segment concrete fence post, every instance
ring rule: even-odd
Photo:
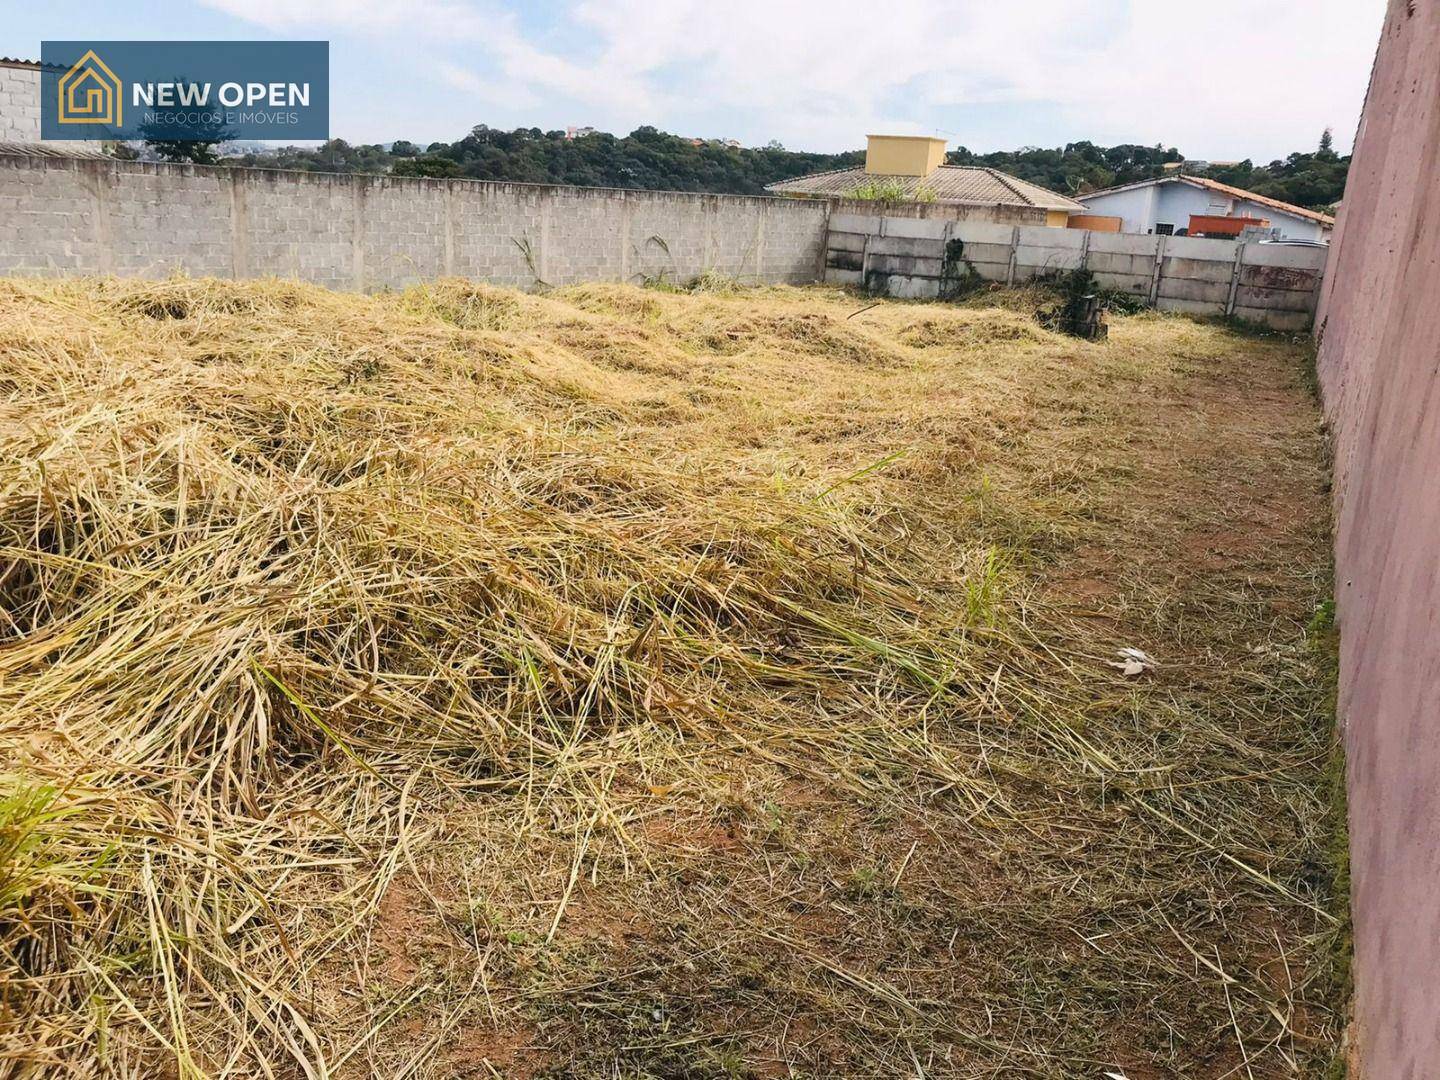
[[[103,162],[92,162],[90,168],[91,192],[94,202],[93,239],[96,246],[96,270],[102,274],[114,273],[114,265],[109,215],[109,173]]]
[[[832,200],[825,200],[821,230],[821,238],[814,281],[821,282],[827,280],[830,246],[830,221],[834,204]]]
[[[354,184],[352,202],[352,284],[355,291],[364,292],[365,272],[364,249],[367,193],[369,183],[362,182]]]
[[[701,268],[702,272],[714,269],[717,264],[717,254],[719,246],[717,230],[719,211],[719,199],[713,195],[708,195],[704,204],[705,232],[705,245]]]
[[[556,284],[551,279],[549,261],[551,221],[551,193],[547,189],[539,194],[539,227],[538,250],[534,252],[534,272],[539,281],[549,285]]]
[[[1148,301],[1149,305],[1155,307],[1158,301],[1168,237],[1164,234],[1158,234],[1156,243],[1155,260],[1149,292]]]
[[[942,299],[946,298],[946,288],[949,283],[947,276],[947,271],[953,272],[954,270],[949,261],[949,255],[950,243],[954,237],[955,219],[947,219],[943,227],[940,242],[941,271],[937,290],[938,296]]]
[[[249,237],[249,226],[246,196],[247,192],[244,170],[231,169],[227,178],[230,186],[230,210],[232,279],[240,280],[250,276]]]
[[[755,279],[757,283],[763,282],[763,256],[765,237],[765,226],[766,204],[762,202],[756,202],[756,213],[754,253]]]
[[[1244,263],[1245,243],[1237,242],[1231,277],[1225,308],[1225,316],[1233,316],[1235,311],[1241,273]]]
[[[1006,275],[1006,286],[1013,285],[1015,280],[1020,233],[1020,227],[1017,225],[1012,228]]]
[[[634,207],[634,201],[628,192],[621,192],[620,261],[620,271],[621,281],[628,283],[632,275],[632,238]]]
[[[1087,229],[1083,231],[1079,263],[1079,267],[1082,271],[1088,268],[1088,261],[1092,232]]]
[[[452,180],[446,182],[443,198],[444,226],[443,271],[446,276],[453,276],[455,272],[456,242],[456,216],[455,212],[456,182]]]

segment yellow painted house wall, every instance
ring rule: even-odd
[[[1051,227],[1066,228],[1069,224],[1070,212],[1065,210],[1048,210],[1047,215],[1046,226]]]
[[[945,139],[915,136],[868,135],[865,170],[869,174],[900,176],[926,176],[943,163],[945,155]]]

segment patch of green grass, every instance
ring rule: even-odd
[[[987,548],[978,566],[967,579],[965,589],[967,621],[972,625],[994,626],[1004,594],[1002,578],[1008,562],[1007,555],[992,546]]]
[[[919,193],[912,195],[908,192],[906,183],[896,178],[884,178],[865,181],[850,192],[850,197],[858,200],[884,202],[927,201],[919,198]]]
[[[1318,722],[1328,730],[1331,743],[1321,782],[1325,808],[1320,828],[1324,843],[1322,857],[1329,901],[1328,909],[1335,922],[1325,935],[1325,948],[1320,952],[1315,975],[1322,995],[1336,1017],[1345,1017],[1353,992],[1353,927],[1350,906],[1350,857],[1348,827],[1348,803],[1343,742],[1335,722],[1339,663],[1339,636],[1334,599],[1327,596],[1317,606],[1307,626],[1307,642],[1325,689],[1324,705]],[[1345,1080],[1348,1069],[1343,1052],[1338,1048],[1330,1052],[1324,1066],[1326,1080]]]
[[[80,821],[84,806],[66,799],[61,789],[51,784],[33,781],[16,776],[0,777],[0,923],[23,926],[38,933],[41,919],[73,907],[78,896],[103,893],[105,873],[113,860],[115,846],[89,832]]]

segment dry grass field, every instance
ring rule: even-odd
[[[869,302],[831,289],[578,287],[535,296],[457,281],[367,298],[283,282],[0,280],[0,1075],[121,1077],[1124,1077],[1128,1080],[1323,1075],[1337,1042],[1345,977],[1343,844],[1332,794],[1327,469],[1304,343],[1153,313],[1114,320],[1109,341],[1092,345],[1040,329],[1030,294],[994,293],[961,305]],[[1126,647],[1155,660],[1133,675],[1110,664]]]

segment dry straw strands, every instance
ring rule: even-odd
[[[0,1056],[14,1072],[123,1076],[814,1075],[1079,1075],[1107,1065],[1170,1075],[1271,1074],[1322,1056],[1334,1035],[1324,983],[1334,884],[1327,872],[1325,677],[1303,628],[1324,585],[1322,459],[1293,344],[1171,318],[1121,319],[1104,347],[1051,336],[1007,295],[971,307],[863,302],[834,290],[584,287],[535,297],[454,280],[376,298],[338,295],[288,282],[0,281]],[[1205,570],[1227,514],[1288,513],[1268,543]],[[1195,496],[1214,480],[1207,447],[1230,458],[1236,490],[1226,506]],[[1131,643],[1166,662],[1128,682],[1104,662]]]

